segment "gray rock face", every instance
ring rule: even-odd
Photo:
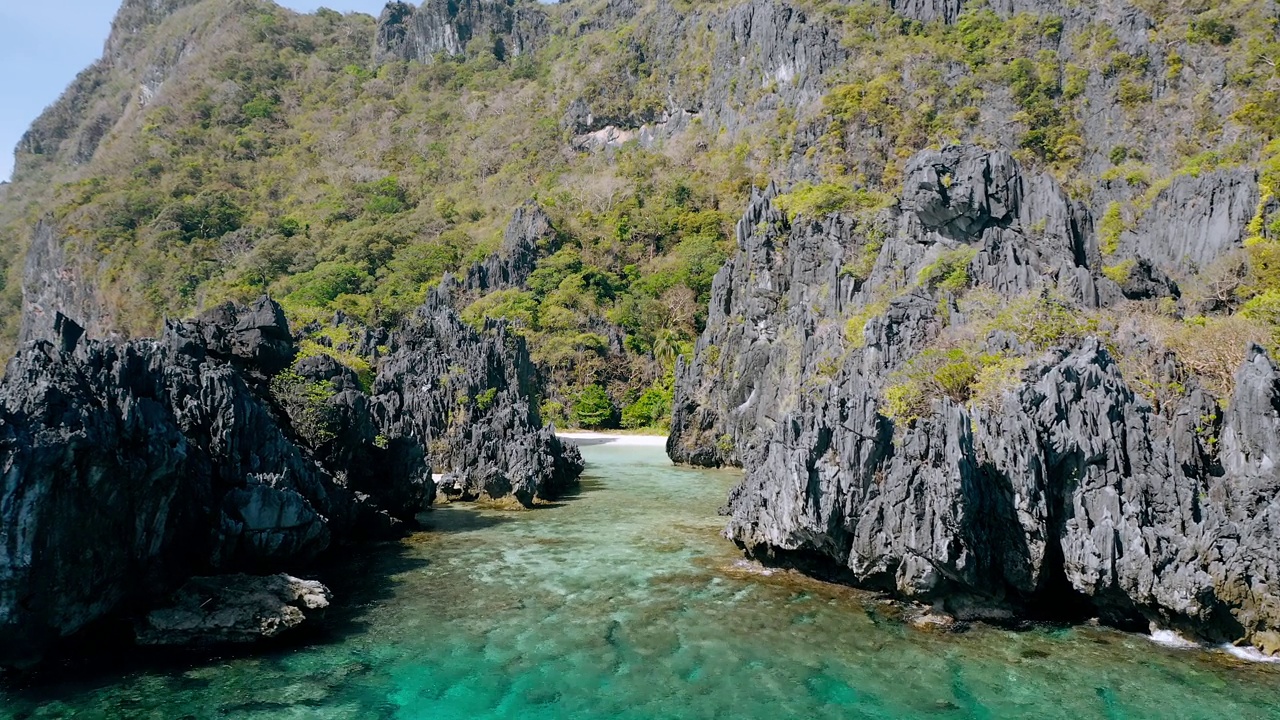
[[[0,624],[0,666],[37,658],[50,641],[66,636],[128,602],[139,602],[176,579],[197,570],[274,569],[309,561],[330,546],[335,537],[355,534],[362,514],[351,493],[294,440],[288,424],[280,422],[253,376],[273,372],[293,358],[293,344],[280,345],[289,333],[275,304],[263,301],[250,308],[220,308],[205,318],[168,325],[162,338],[118,344],[99,341],[76,342],[66,320],[61,344],[38,340],[25,346],[10,364],[0,391]]]
[[[574,8],[563,15],[568,30],[580,33],[609,29],[627,43],[628,67],[642,67],[640,72],[618,71],[589,83],[567,103],[561,125],[571,132],[573,149],[609,151],[631,141],[648,148],[691,131],[725,139],[779,138],[790,153],[771,161],[770,176],[784,184],[823,177],[811,156],[824,153],[833,137],[840,139],[849,175],[867,177],[869,185],[897,186],[897,179],[885,175],[886,164],[898,168],[897,152],[880,128],[856,118],[834,123],[822,100],[831,89],[860,76],[840,39],[852,28],[841,25],[841,13],[778,0],[743,0],[729,4],[645,3],[622,0]],[[1023,0],[895,0],[888,5],[907,21],[953,24],[967,11],[993,12],[1002,19],[1021,14],[1062,21],[1029,42],[1025,56],[1051,52],[1067,67],[1092,68],[1095,59],[1078,39],[1102,25],[1114,35],[1114,51],[1133,57],[1132,72],[1091,71],[1074,97],[1058,100],[1079,147],[1079,177],[1092,180],[1092,187],[1075,189],[1097,219],[1111,202],[1142,205],[1145,183],[1106,179],[1116,151],[1132,152],[1152,179],[1171,176],[1186,164],[1176,132],[1156,133],[1117,98],[1123,82],[1148,87],[1170,127],[1190,128],[1202,114],[1188,88],[1201,86],[1210,96],[1228,84],[1229,62],[1220,48],[1191,42],[1153,41],[1156,24],[1146,11],[1126,0],[1099,3]],[[1024,110],[1007,87],[988,86],[973,124],[967,129],[955,128],[961,142],[995,143],[1014,153],[1028,130],[1017,117]],[[1154,253],[1166,217],[1191,220],[1176,232],[1212,231],[1217,238],[1237,217],[1233,206],[1214,201],[1216,216],[1203,218],[1181,213],[1181,201],[1209,195],[1202,188],[1179,195],[1166,191],[1168,215],[1150,211],[1149,260],[1176,281],[1179,275]],[[938,60],[929,68],[947,83],[958,84],[971,73],[963,63]],[[899,80],[903,98],[929,94],[916,73],[905,72]],[[1210,115],[1225,121],[1231,101],[1218,99]],[[781,133],[775,121],[782,116],[791,121]],[[1242,193],[1257,198],[1256,188],[1242,187]],[[1201,254],[1191,242],[1190,256]]]
[[[537,375],[522,338],[501,325],[489,325],[482,334],[462,322],[452,308],[448,285],[433,292],[424,307],[394,335],[388,356],[382,361],[374,389],[374,416],[389,438],[409,438],[424,445],[443,476],[438,489],[449,498],[501,500],[509,497],[528,507],[540,499],[552,499],[574,484],[583,467],[577,448],[560,443],[553,428],[544,427],[536,407],[529,400],[537,395]]]
[[[959,17],[964,5],[963,0],[892,0],[891,5],[895,11],[906,17],[927,23],[936,22],[953,23]]]
[[[776,433],[760,461],[767,470],[752,472],[730,500],[728,535],[760,555],[813,554],[845,570],[855,582],[944,606],[957,616],[997,618],[1087,611],[1114,623],[1157,622],[1218,642],[1253,640],[1276,627],[1275,534],[1264,519],[1274,512],[1279,487],[1264,450],[1244,469],[1215,475],[1211,448],[1187,423],[1214,411],[1189,398],[1170,422],[1129,389],[1105,351],[1089,342],[1075,351],[1051,354],[1026,373],[1022,387],[994,411],[966,409],[942,401],[931,417],[894,438],[874,410],[855,393],[863,377],[842,378],[802,416],[792,417],[791,434]],[[1275,431],[1276,407],[1261,410],[1244,397],[1270,399],[1277,390],[1274,366],[1259,350],[1242,372],[1236,400],[1257,415],[1227,417],[1221,439]]]
[[[1087,210],[1069,199],[1055,181],[1045,175],[1025,175],[1006,151],[987,152],[968,146],[952,146],[942,150],[921,152],[907,164],[901,208],[904,212],[900,236],[920,239],[927,245],[932,240],[948,240],[968,246],[978,253],[969,269],[976,281],[1008,296],[1042,288],[1054,288],[1086,306],[1104,305],[1119,299],[1118,288],[1109,281],[1095,279],[1088,269],[1100,261]],[[959,246],[941,242],[938,249],[954,249]],[[926,251],[930,263],[936,257]]]
[[[1016,217],[1022,188],[1011,157],[1007,153],[983,154],[968,153],[962,148],[952,146],[941,152],[927,152],[916,157],[908,168],[901,205],[904,210],[914,213],[925,227],[958,239],[978,238],[989,227],[1008,226]]]
[[[239,574],[226,576],[192,578],[174,593],[166,606],[151,610],[137,629],[137,642],[141,645],[161,646],[166,645],[201,646],[253,643],[277,637],[321,617],[332,600],[331,592],[320,582],[303,580],[284,574],[262,577]]]
[[[1023,175],[1008,153],[965,147],[923,152],[909,163],[901,207],[860,222],[851,217],[799,218],[793,224],[772,205],[777,187],[756,194],[736,228],[739,249],[714,279],[707,325],[692,362],[678,367],[669,455],[676,461],[703,465],[742,464],[758,442],[794,404],[803,380],[824,383],[846,359],[843,319],[863,309],[882,306],[887,321],[870,312],[865,334],[865,372],[870,375],[897,367],[934,337],[943,324],[934,316],[937,300],[914,289],[922,271],[945,254],[969,249],[974,255],[966,270],[972,280],[1010,296],[1041,289],[1055,290],[1090,307],[1113,302],[1122,296],[1114,282],[1094,276],[1089,269],[1097,256],[1087,212],[1070,201],[1051,178]],[[887,233],[893,238],[879,246],[869,238]],[[857,265],[867,268],[862,278],[849,270]]]
[[[725,126],[731,132],[781,107],[801,107],[820,98],[825,89],[824,78],[848,57],[841,45],[839,31],[820,18],[812,17],[795,5],[769,0],[751,0],[722,11],[693,12],[677,21],[680,32],[671,32],[661,13],[653,25],[650,40],[660,64],[663,59],[676,60],[684,42],[692,41],[703,27],[715,39],[711,74],[699,96],[696,88],[674,88],[677,106],[708,114],[705,122]],[[758,100],[752,97],[758,87],[775,83],[777,90],[770,98]]]
[[[484,337],[464,325],[440,295],[423,308],[420,321],[384,340],[391,345],[370,398],[354,373],[328,358],[310,358],[296,365],[292,382],[326,383],[332,392],[318,402],[275,382],[296,357],[296,347],[280,307],[266,298],[248,307],[221,306],[192,321],[168,323],[161,338],[121,343],[81,339],[84,330],[57,312],[48,338],[29,342],[14,358],[0,387],[0,667],[34,663],[51,643],[125,607],[144,606],[196,572],[274,572],[306,564],[339,541],[394,533],[434,499],[431,461],[450,473],[447,491],[453,497],[513,498],[525,504],[553,496],[575,481],[583,466],[575,449],[563,447],[530,406],[534,371],[523,345],[500,329]],[[298,596],[266,609],[288,587],[272,585],[224,615],[195,613],[185,601],[152,617],[142,634],[146,643],[234,642],[275,633],[302,620]],[[228,598],[251,581],[238,579],[217,597]],[[187,595],[211,583],[200,580]]]
[[[625,34],[634,62],[652,70],[652,77],[632,74],[591,89],[590,94],[573,99],[561,124],[574,135],[573,145],[579,149],[605,149],[636,141],[646,147],[694,127],[695,118],[702,126],[734,136],[750,127],[765,132],[761,118],[775,118],[781,110],[804,112],[822,98],[831,72],[845,63],[849,53],[840,45],[841,31],[818,13],[810,13],[793,4],[776,0],[750,0],[727,6],[682,6],[665,0],[644,6],[633,2],[609,2],[585,17],[575,17],[581,30],[611,28]],[[656,82],[662,106],[631,101],[647,91],[643,85]],[[802,146],[791,160],[788,176],[798,177],[806,170]]]
[[[516,209],[510,222],[504,233],[503,243],[499,251],[471,268],[462,282],[464,290],[474,292],[485,292],[523,286],[536,268],[536,262],[547,252],[547,247],[556,238],[556,231],[546,213],[536,202],[528,201]]]
[[[961,146],[922,154],[910,163],[899,208],[862,221],[838,215],[789,223],[772,205],[775,188],[756,196],[738,228],[739,250],[716,278],[707,328],[692,361],[679,367],[669,455],[678,462],[749,468],[726,505],[727,535],[750,553],[943,607],[961,618],[1096,617],[1124,626],[1157,623],[1217,642],[1244,641],[1275,650],[1280,634],[1280,543],[1274,519],[1280,505],[1280,375],[1264,351],[1255,347],[1239,372],[1228,412],[1194,382],[1158,411],[1133,389],[1107,350],[1093,339],[1039,355],[994,405],[960,405],[943,397],[915,423],[895,423],[880,410],[888,379],[952,324],[964,324],[946,292],[924,284],[919,273],[944,252],[968,246],[968,283],[986,285],[1007,298],[1050,290],[1083,308],[1120,301],[1120,288],[1101,276],[1090,214],[1067,199],[1050,179],[1027,175],[1005,154]],[[1194,254],[1205,234],[1174,235],[1173,256]],[[1017,342],[996,332],[985,341],[994,352]],[[875,225],[892,228],[882,245],[866,240]],[[1157,283],[1145,291],[1158,297],[1176,288]],[[1157,258],[1138,257],[1155,279]]]
[[[34,339],[49,339],[55,336],[54,323],[58,313],[81,319],[80,323],[91,335],[102,336],[112,324],[111,316],[105,309],[85,269],[67,258],[63,239],[59,237],[52,222],[46,219],[36,225],[26,259],[23,278],[23,310],[19,342],[24,343]]]
[[[1176,277],[1183,277],[1203,269],[1234,248],[1238,248],[1246,237],[1248,224],[1257,212],[1259,197],[1258,174],[1252,169],[1231,169],[1205,173],[1198,176],[1182,175],[1175,177],[1169,186],[1158,194],[1151,206],[1120,239],[1119,256],[1146,258],[1163,272]]]
[[[1071,3],[1053,0],[994,0],[987,2],[975,2],[971,0],[892,0],[890,6],[898,13],[910,19],[926,23],[935,22],[954,23],[964,11],[972,9],[988,9],[1003,17],[1024,13],[1039,15],[1052,15],[1071,18],[1085,14],[1081,8]],[[1123,16],[1135,15],[1135,9],[1127,3],[1117,3],[1103,10],[1109,14],[1117,13]],[[1130,23],[1115,23],[1124,26]],[[1092,11],[1097,9],[1087,8]]]
[[[465,54],[471,42],[482,43],[501,61],[531,52],[549,32],[548,20],[543,10],[530,0],[427,0],[419,8],[403,2],[389,2],[380,15],[374,51],[374,60],[379,63],[394,59],[431,62],[439,55],[456,56]]]

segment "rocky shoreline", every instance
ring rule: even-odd
[[[358,543],[402,537],[437,499],[529,508],[571,491],[583,469],[578,444],[656,444],[657,440],[557,433],[543,421],[586,385],[606,397],[605,425],[647,385],[664,398],[670,343],[705,326],[693,356],[677,361],[669,455],[675,463],[745,469],[725,506],[726,536],[751,557],[917,604],[921,625],[1087,621],[1174,632],[1280,657],[1280,401],[1275,326],[1280,310],[1276,276],[1244,293],[1252,246],[1275,245],[1280,226],[1274,123],[1265,122],[1276,63],[1256,56],[1248,14],[1154,13],[1132,5],[916,0],[860,9],[757,0],[718,5],[618,0],[553,10],[532,1],[388,3],[379,18],[344,25],[333,11],[306,21],[268,13],[246,25],[236,9],[188,0],[126,0],[103,55],[30,130],[19,148],[12,241],[26,252],[19,349],[0,385],[0,667],[28,668],[106,623],[148,646],[254,644],[310,626],[343,597],[303,576]],[[151,314],[254,287],[290,292],[351,258],[352,286],[315,301],[333,320],[293,329],[270,297],[167,322],[156,338],[121,340],[113,333],[149,326]],[[1213,344],[1208,372],[1160,335],[1159,322],[1202,328],[1217,320],[1245,320],[1253,300],[1270,319]],[[694,258],[721,257],[722,210],[764,176],[781,183],[753,191],[709,300]],[[424,295],[422,284],[496,239],[495,209],[534,189],[563,227],[532,199],[517,208],[494,254]],[[461,318],[459,309],[501,291],[519,299],[525,328]],[[524,338],[561,340],[559,395],[550,398]],[[301,174],[258,175],[259,161],[289,146]],[[326,116],[352,130],[326,139],[284,132]],[[398,328],[365,327],[334,308],[362,311],[367,322],[409,314]],[[386,314],[376,291],[405,280],[403,303]],[[287,72],[245,63],[249,51],[298,63]],[[286,187],[315,181],[314,196],[259,202]],[[240,258],[242,275],[213,272],[214,258]],[[474,81],[452,108],[426,102]],[[444,255],[402,273],[414,248]],[[663,194],[672,202],[669,222],[645,202]],[[695,212],[692,185],[719,186]],[[1184,132],[1150,133],[1152,112]],[[1217,284],[1215,297],[1189,298],[1196,283]],[[333,113],[339,103],[388,118]],[[430,127],[395,123],[420,111]],[[185,79],[223,81],[216,94]],[[483,127],[510,111],[513,127]],[[596,356],[570,376],[575,354]],[[1278,245],[1261,270],[1276,275]],[[160,286],[162,302],[134,302]]]
[[[273,636],[309,620],[328,600],[328,589],[265,574],[307,568],[328,552],[347,543],[397,537],[409,529],[438,493],[431,468],[445,470],[441,492],[460,498],[512,499],[522,505],[553,497],[575,484],[583,465],[576,449],[562,445],[528,401],[533,369],[523,345],[496,326],[481,334],[460,322],[440,290],[416,317],[386,339],[388,352],[368,393],[351,371],[324,355],[297,361],[298,345],[279,306],[265,297],[248,307],[225,305],[189,321],[168,323],[160,339],[123,342],[84,339],[81,327],[58,313],[52,338],[29,341],[11,362],[0,392],[0,666],[30,667],[50,648],[106,617],[145,615],[137,639],[144,644],[246,642]],[[195,612],[206,602],[244,593],[260,600],[222,613]],[[156,609],[157,602],[185,583],[170,610]],[[230,584],[234,591],[205,592],[191,584]]]
[[[1138,241],[1120,249],[1149,281],[1138,290],[1106,277],[1092,218],[1046,176],[1027,173],[1006,153],[964,146],[922,153],[909,163],[904,196],[876,217],[790,218],[775,206],[776,187],[757,195],[738,226],[738,251],[716,278],[707,327],[693,360],[679,367],[669,455],[677,462],[748,469],[726,505],[727,536],[755,558],[839,575],[842,581],[940,607],[958,619],[1090,618],[1127,628],[1166,627],[1212,643],[1248,643],[1268,653],[1280,652],[1280,542],[1272,519],[1280,505],[1280,373],[1264,348],[1247,346],[1229,398],[1214,395],[1170,355],[1154,354],[1141,330],[1121,325],[1104,338],[1090,325],[1041,347],[1015,329],[949,341],[976,326],[956,298],[975,286],[993,289],[999,302],[1065,327],[1091,312],[1125,307],[1131,297],[1177,296],[1177,247],[1149,256]],[[978,403],[937,395],[912,416],[891,418],[885,392],[902,390],[921,357],[963,358],[945,342],[976,342],[982,358],[1017,361],[998,369],[1005,384]],[[1225,252],[1244,243],[1243,221],[1232,238],[1190,216],[1152,218],[1151,222],[1202,230],[1174,236],[1191,248]],[[1224,186],[1215,198],[1249,193],[1257,178],[1226,171],[1195,180]],[[1169,381],[1157,407],[1128,374],[1136,366]],[[925,280],[945,263],[960,281],[943,288]],[[1165,235],[1160,228],[1137,226],[1133,237]],[[1117,354],[1138,359],[1123,369]],[[1189,205],[1185,213],[1217,211]]]

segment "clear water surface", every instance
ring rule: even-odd
[[[454,504],[426,514],[429,530],[406,542],[369,551],[323,578],[356,606],[336,613],[327,636],[255,657],[123,662],[112,670],[76,671],[78,677],[0,692],[0,718],[411,718],[415,719],[546,718],[943,718],[1180,718],[1280,718],[1280,667],[1243,663],[1224,654],[1163,648],[1141,637],[1091,627],[1013,632],[977,626],[964,634],[929,632],[905,626],[876,599],[786,573],[763,574],[718,535],[723,522],[716,513],[736,475],[671,467],[659,447],[584,447],[589,466],[580,494],[553,507],[514,513]]]

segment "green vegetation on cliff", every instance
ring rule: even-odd
[[[550,29],[531,53],[512,56],[485,36],[458,57],[374,62],[375,19],[325,10],[301,16],[261,0],[193,0],[117,42],[38,123],[18,154],[19,171],[0,209],[5,344],[16,335],[23,252],[36,220],[52,216],[73,260],[92,274],[114,329],[131,336],[153,333],[163,317],[266,292],[282,300],[295,325],[326,325],[336,311],[372,325],[393,326],[447,273],[459,274],[497,249],[513,208],[532,197],[550,214],[558,235],[525,286],[467,298],[467,322],[504,317],[524,335],[549,382],[545,406],[563,422],[660,426],[666,422],[671,369],[703,327],[713,277],[733,248],[732,230],[752,186],[779,179],[789,190],[777,203],[793,218],[843,210],[870,218],[898,193],[905,158],[923,148],[960,140],[1010,147],[1024,162],[1053,171],[1075,197],[1100,206],[1099,248],[1114,252],[1126,227],[1174,177],[1280,156],[1264,144],[1280,133],[1274,19],[1248,1],[1201,7],[1135,2],[1152,22],[1140,46],[1102,21],[1081,26],[1052,9],[1004,17],[974,2],[951,25],[907,19],[878,2],[799,1],[809,23],[833,27],[845,57],[820,79],[726,69],[717,64],[729,39],[717,23],[744,3],[644,4],[634,16],[580,2],[544,7]],[[1270,323],[1280,314],[1280,283],[1271,272],[1278,221],[1269,201],[1261,208],[1246,275],[1231,297],[1243,316]],[[582,141],[569,109],[582,98],[590,102],[594,129],[611,123],[628,132],[675,109],[700,109],[683,129],[650,143],[632,139],[602,150]],[[953,291],[967,286],[966,257],[944,257],[917,282]],[[341,341],[309,345],[365,372],[371,359],[355,357]],[[731,98],[723,108],[673,100],[689,94]],[[812,81],[817,99],[792,105],[787,93]],[[865,276],[876,255],[871,251],[847,271]],[[1092,131],[1088,117],[1106,112],[1107,132]],[[663,36],[688,38],[670,57]],[[606,419],[595,387],[612,403]]]

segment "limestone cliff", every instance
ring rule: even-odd
[[[738,228],[739,251],[717,277],[708,324],[692,362],[680,365],[669,454],[679,462],[741,465],[749,470],[729,500],[727,535],[751,553],[942,607],[964,618],[1097,617],[1121,625],[1157,623],[1220,642],[1246,641],[1276,652],[1279,539],[1267,519],[1280,504],[1280,478],[1273,463],[1280,376],[1264,349],[1250,346],[1228,397],[1216,398],[1171,354],[1154,353],[1142,327],[1085,323],[1084,316],[1121,317],[1133,311],[1122,287],[1103,274],[1091,216],[1047,178],[1023,171],[1006,153],[953,146],[912,159],[899,203],[873,217],[789,218],[774,207],[775,188],[757,196]],[[1139,226],[1134,238],[1160,233],[1162,248],[1148,258],[1137,239],[1126,243],[1135,265],[1163,279],[1151,292],[1171,300],[1177,288],[1158,268],[1176,269],[1171,257],[1205,262],[1242,244],[1244,229],[1228,221],[1234,205],[1257,197],[1249,178],[1226,174],[1200,178],[1202,203],[1181,206],[1179,216],[1148,221],[1178,224],[1176,233]],[[967,342],[1002,376],[990,394],[956,397],[946,379],[965,364]],[[933,357],[943,362],[928,375],[941,386],[913,415],[892,403]],[[979,322],[975,287],[1015,310],[995,324]],[[1075,330],[1037,341],[1037,312]],[[1153,395],[1150,381],[1132,372],[1178,379]],[[935,281],[950,257],[959,268],[950,284]]]
[[[393,59],[432,62],[438,57],[463,56],[473,42],[483,45],[482,50],[490,52],[500,61],[530,53],[548,35],[549,25],[546,15],[535,1],[529,0],[514,2],[507,0],[426,0],[419,8],[404,2],[389,2],[380,16],[373,54],[375,63]]]
[[[15,179],[50,164],[83,165],[91,159],[102,141],[124,116],[153,97],[189,48],[193,35],[151,39],[154,29],[172,15],[200,2],[196,0],[125,0],[115,16],[102,58],[81,73],[53,106],[46,109],[22,138],[16,151]]]
[[[522,503],[553,496],[574,482],[583,467],[575,449],[563,448],[530,408],[529,357],[500,334],[482,337],[461,323],[446,305],[428,304],[421,323],[396,333],[370,398],[351,372],[324,356],[294,362],[298,349],[279,306],[265,299],[250,307],[222,306],[193,321],[168,323],[160,339],[123,342],[83,339],[83,329],[57,312],[48,338],[27,342],[9,365],[0,394],[0,666],[30,665],[54,644],[100,619],[148,608],[189,576],[213,573],[297,571],[341,541],[394,534],[430,503],[436,492],[430,468],[438,465],[459,488],[498,499],[512,496]],[[178,626],[167,621],[152,621],[144,633],[147,644],[163,643],[163,627],[201,640],[270,637],[264,629]],[[288,627],[300,620],[297,609],[271,596]]]
[[[438,489],[451,499],[515,500],[524,506],[555,498],[576,482],[583,466],[577,448],[560,443],[553,428],[543,426],[535,400],[538,395],[538,377],[522,338],[500,323],[490,324],[481,333],[463,323],[452,309],[449,286],[434,291],[424,306],[393,336],[387,357],[382,360],[374,387],[374,413],[389,437],[411,437],[426,446],[443,476]]]
[[[372,502],[361,503],[306,453],[254,383],[252,374],[275,372],[292,360],[294,349],[278,307],[265,303],[231,312],[231,324],[202,320],[170,324],[162,338],[121,344],[80,340],[81,330],[63,316],[58,320],[59,339],[29,342],[10,363],[0,390],[0,460],[4,481],[0,491],[0,607],[1,665],[21,664],[38,658],[50,644],[121,608],[140,603],[175,580],[205,570],[268,570],[313,559],[338,537],[353,534],[365,511],[378,512]],[[418,484],[417,505],[422,505],[425,467],[401,481]],[[418,508],[412,505],[394,510],[411,516]]]
[[[19,341],[24,343],[37,338],[48,339],[54,336],[54,326],[57,316],[61,313],[73,318],[93,336],[108,336],[113,328],[109,311],[105,309],[93,280],[93,269],[68,255],[65,239],[59,236],[52,220],[47,219],[37,224],[26,257],[23,276],[23,297]]]

